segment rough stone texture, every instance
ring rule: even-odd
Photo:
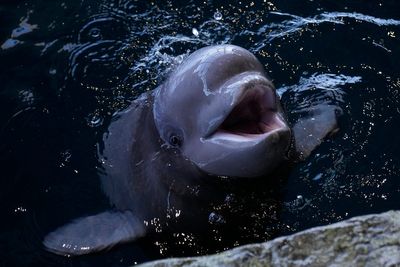
[[[170,266],[342,266],[400,266],[400,211],[391,211],[384,213],[356,217],[334,224],[309,229],[289,236],[281,237],[265,243],[245,245],[225,252],[213,255],[198,257],[169,259],[146,263],[140,266],[155,266],[159,267]]]

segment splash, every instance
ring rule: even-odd
[[[272,23],[266,24],[259,28],[258,31],[252,34],[267,34],[266,41],[270,42],[276,39],[283,38],[293,34],[301,32],[307,29],[308,26],[313,26],[325,23],[340,24],[346,24],[345,19],[350,19],[362,22],[370,23],[379,26],[400,26],[400,20],[390,19],[384,19],[358,13],[334,12],[325,12],[312,17],[303,17],[287,13],[273,11],[269,14],[292,18],[278,23]],[[258,51],[265,46],[261,45],[254,50]]]
[[[32,24],[28,23],[29,17],[29,12],[27,16],[27,17],[22,20],[17,28],[14,29],[11,34],[11,38],[7,39],[1,46],[1,49],[5,50],[8,49],[12,48],[18,45],[23,43],[23,41],[16,39],[19,37],[26,34],[30,33],[35,30],[39,28],[37,24]]]
[[[340,90],[341,87],[350,84],[360,83],[363,79],[359,76],[347,76],[343,74],[338,75],[334,74],[318,74],[314,73],[308,78],[301,77],[299,83],[295,85],[289,86],[285,86],[277,89],[277,93],[281,96],[288,91],[297,92],[301,92],[313,89],[318,89],[331,91],[335,91]]]

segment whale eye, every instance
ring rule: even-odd
[[[169,138],[169,142],[171,146],[176,147],[180,147],[182,143],[182,138],[179,136],[175,134],[171,134]]]

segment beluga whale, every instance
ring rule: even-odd
[[[338,129],[337,122],[338,107],[330,104],[312,106],[290,126],[275,88],[259,60],[249,50],[233,45],[216,45],[199,49],[187,57],[156,89],[144,93],[132,102],[129,107],[115,115],[103,139],[102,148],[99,155],[102,167],[100,175],[103,188],[111,203],[112,209],[101,213],[78,218],[46,235],[43,244],[48,251],[63,255],[80,255],[108,249],[117,244],[132,241],[142,237],[149,231],[148,222],[156,217],[163,221],[171,210],[191,215],[212,199],[219,191],[213,187],[213,181],[222,177],[227,181],[234,179],[268,179],[270,173],[283,164],[305,158],[329,135]],[[205,188],[208,193],[201,196],[197,193],[199,188]]]

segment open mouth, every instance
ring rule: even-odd
[[[281,128],[285,125],[279,115],[277,108],[277,98],[274,91],[270,86],[262,84],[255,84],[245,90],[238,102],[218,128],[216,132],[218,134],[226,134],[237,135],[245,137],[250,137],[256,135],[264,135],[276,129]]]

